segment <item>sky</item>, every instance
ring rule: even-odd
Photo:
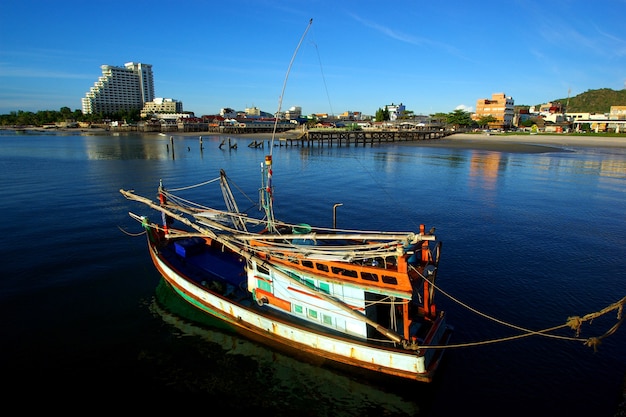
[[[81,109],[81,100],[102,74],[101,65],[124,66],[128,61],[153,65],[155,96],[182,101],[184,110],[194,112],[196,116],[215,114],[225,107],[241,110],[252,107],[271,113],[298,105],[304,114],[323,113],[338,115],[348,111],[370,115],[390,104],[402,104],[416,115],[475,110],[476,101],[500,92],[512,97],[516,105],[537,105],[600,88],[626,89],[626,0],[539,0],[431,1],[355,1],[327,0],[291,1],[265,0],[226,2],[191,0],[180,2],[152,0],[94,2],[83,1],[6,0],[0,8],[0,114],[22,111]]]

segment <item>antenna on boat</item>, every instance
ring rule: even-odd
[[[274,118],[274,125],[271,138],[269,155],[265,155],[265,160],[262,165],[263,179],[263,189],[261,192],[261,203],[266,213],[268,231],[274,231],[273,195],[272,174],[272,151],[274,146],[274,142],[277,129],[278,119],[281,112],[283,98],[290,71],[299,49],[312,23],[313,18],[311,18],[295,50],[288,67],[279,99],[278,108]]]

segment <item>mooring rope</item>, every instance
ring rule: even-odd
[[[434,287],[445,296],[476,314],[503,325],[525,332],[524,334],[483,341],[438,346],[430,345],[421,347],[427,349],[444,349],[477,346],[504,342],[523,338],[531,336],[541,336],[556,339],[581,342],[586,346],[591,347],[596,351],[602,340],[611,335],[619,328],[624,320],[622,316],[623,309],[626,302],[626,296],[614,303],[597,312],[588,314],[582,317],[577,316],[569,317],[564,324],[541,330],[533,330],[509,323],[483,313],[462,302],[432,283]],[[600,336],[583,339],[579,337],[582,324],[604,315],[613,310],[618,310],[617,319],[619,320],[608,330],[604,334]],[[551,334],[551,332],[568,327],[576,331],[576,337],[564,336]]]

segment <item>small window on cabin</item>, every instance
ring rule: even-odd
[[[269,269],[259,264],[257,264],[257,271],[264,274],[269,275]]]
[[[294,312],[295,312],[299,314],[303,314],[303,307],[301,305],[295,304],[294,305]]]
[[[318,319],[318,312],[314,310],[310,309],[308,309],[308,315],[309,317],[314,319]]]
[[[309,268],[313,268],[313,262],[308,260],[303,260],[302,262],[302,266]]]
[[[260,279],[258,281],[258,288],[271,293],[272,291],[272,289],[270,283],[264,280]]]
[[[398,283],[396,277],[392,276],[382,275],[381,279],[383,280],[381,281],[387,284],[397,285]]]
[[[358,275],[357,271],[353,270],[344,270],[343,275],[346,276],[354,278],[357,278],[358,276]]]
[[[332,317],[325,314],[322,314],[322,320],[323,324],[330,326],[332,326]]]
[[[364,280],[377,282],[378,281],[378,277],[377,274],[375,274],[367,272],[362,272],[361,274],[361,278]]]
[[[316,266],[317,270],[323,271],[324,272],[328,272],[329,270],[328,265],[324,264],[321,264],[317,263]]]
[[[324,282],[320,282],[319,287],[319,289],[323,292],[327,294],[330,294],[330,287],[329,283]]]

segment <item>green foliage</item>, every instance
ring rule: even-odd
[[[491,115],[487,115],[479,118],[479,119],[477,122],[480,127],[485,127],[492,123],[496,122],[498,119]]]
[[[471,118],[471,113],[465,111],[460,109],[457,109],[452,112],[447,114],[446,119],[446,123],[453,126],[458,127],[465,127],[470,126],[475,123]]]
[[[390,115],[387,107],[386,105],[384,109],[380,109],[380,107],[376,112],[375,117],[375,121],[378,122],[386,121],[390,120]]]
[[[610,113],[610,106],[626,106],[626,89],[620,90],[615,90],[604,88],[603,89],[589,90],[574,97],[552,100],[552,102],[560,102],[567,113]]]
[[[45,124],[70,121],[81,122],[101,122],[106,119],[111,120],[124,120],[129,123],[133,123],[141,119],[139,110],[122,111],[112,114],[88,114],[84,115],[81,110],[76,110],[72,112],[70,108],[66,107],[62,107],[59,111],[49,110],[41,110],[36,113],[23,111],[12,112],[7,115],[0,115],[0,125],[5,126],[41,126]]]

